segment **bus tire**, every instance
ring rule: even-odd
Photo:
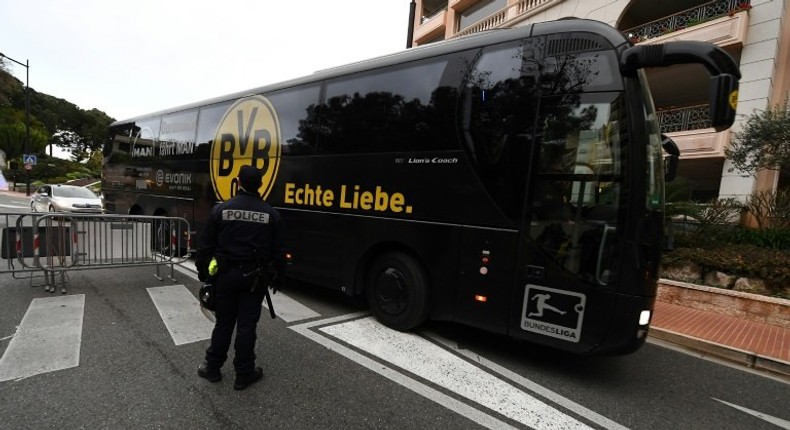
[[[366,281],[366,295],[369,307],[377,320],[388,327],[402,331],[413,329],[425,321],[429,312],[429,291],[428,278],[422,266],[413,257],[401,252],[391,252],[380,257],[370,267]]]

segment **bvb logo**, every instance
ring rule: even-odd
[[[281,154],[280,139],[280,128],[276,112],[270,102],[264,96],[253,96],[236,101],[226,112],[219,124],[212,144],[210,167],[212,181],[216,195],[224,202],[237,194],[238,188],[237,177],[242,166],[251,165],[263,171],[262,186],[258,191],[265,199],[272,189],[276,178]]]

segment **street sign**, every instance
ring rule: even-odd
[[[37,163],[37,156],[33,154],[24,154],[23,156],[23,160],[24,164],[28,165],[36,165]]]
[[[25,170],[31,170],[33,165],[28,163],[26,164],[25,165]]]

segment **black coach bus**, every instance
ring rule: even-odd
[[[715,46],[700,42],[676,42],[654,46],[633,46],[616,29],[590,20],[562,20],[485,33],[437,43],[281,83],[113,123],[104,153],[103,189],[107,210],[117,213],[182,216],[199,229],[213,204],[231,198],[237,190],[236,176],[242,165],[254,165],[266,171],[260,193],[281,212],[288,226],[292,262],[289,277],[366,297],[373,313],[383,324],[402,331],[414,328],[427,318],[454,321],[516,338],[580,354],[628,353],[645,343],[655,296],[663,230],[665,163],[662,145],[677,148],[659,134],[652,100],[642,68],[699,62],[710,74],[711,119],[717,130],[727,129],[734,119],[740,73],[730,56]]]

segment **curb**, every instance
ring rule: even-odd
[[[8,190],[4,190],[0,189],[0,194],[12,196],[24,197],[28,197],[25,192],[21,192]]]
[[[653,338],[677,345],[689,350],[701,353],[704,355],[709,355],[753,369],[770,373],[774,375],[790,381],[790,362],[786,362],[752,352],[685,335],[680,333],[651,326],[648,335]]]

